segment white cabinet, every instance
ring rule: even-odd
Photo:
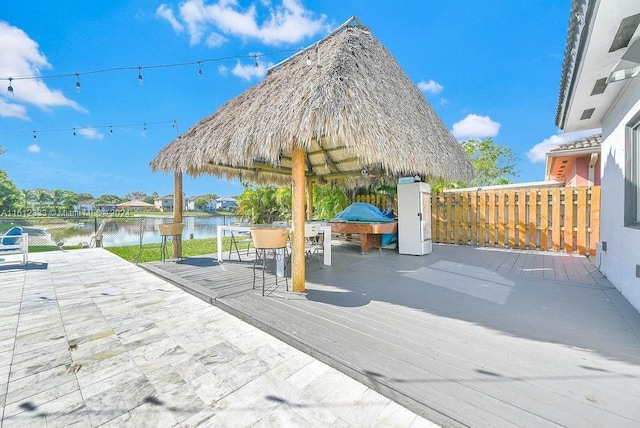
[[[414,183],[398,184],[398,249],[400,254],[421,255],[427,254],[432,251],[431,230],[431,198],[430,185],[422,182],[412,182]]]

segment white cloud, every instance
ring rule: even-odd
[[[224,44],[227,40],[224,36],[218,33],[211,33],[207,38],[205,42],[208,48],[209,47],[218,47]]]
[[[238,62],[235,67],[231,71],[231,73],[236,76],[240,77],[246,80],[250,80],[255,77],[256,78],[261,78],[266,74],[267,70],[267,65],[258,63],[258,67],[256,67],[254,63],[246,65],[244,65]]]
[[[459,139],[476,138],[482,138],[493,137],[497,135],[501,126],[500,123],[493,121],[487,116],[480,116],[473,114],[469,114],[462,120],[454,124],[453,127],[452,132],[455,137]]]
[[[544,162],[546,159],[546,155],[550,150],[563,144],[600,133],[602,129],[592,129],[590,130],[573,132],[569,133],[561,133],[553,135],[534,145],[526,154],[531,163],[535,163]]]
[[[221,65],[218,68],[218,72],[223,76],[227,76],[229,72],[229,68],[227,66]]]
[[[177,33],[184,31],[184,26],[176,19],[172,9],[165,4],[161,4],[156,11],[156,13],[158,16],[163,18],[169,22],[173,28]]]
[[[282,0],[281,4],[275,6],[270,2],[264,1],[260,2],[262,8],[267,9],[259,13],[255,3],[245,9],[241,8],[236,0],[220,0],[207,5],[204,0],[187,0],[178,7],[178,18],[171,8],[165,4],[161,5],[156,12],[159,17],[168,21],[176,31],[180,32],[185,28],[190,37],[190,44],[198,44],[204,39],[206,44],[213,47],[218,46],[228,40],[225,36],[231,36],[256,39],[268,45],[279,45],[287,43],[296,43],[307,37],[330,30],[325,15],[315,16],[313,12],[305,9],[298,0]],[[258,15],[267,16],[261,23]]]
[[[0,97],[0,117],[12,117],[21,119],[28,120],[28,117],[26,109],[23,105],[8,102],[4,99]],[[0,90],[1,93],[1,87]]]
[[[34,78],[20,79],[19,76],[41,76],[41,70],[51,68],[44,54],[39,51],[38,44],[27,35],[24,31],[0,20],[0,76],[13,76],[17,77],[11,82],[13,93],[6,91],[0,91],[0,116],[13,117],[28,119],[27,111],[23,104],[32,105],[45,110],[55,107],[65,106],[84,111],[77,103],[65,97],[61,91],[49,89],[42,79]]]
[[[433,94],[437,94],[441,92],[444,88],[444,87],[435,81],[433,80],[429,80],[428,82],[420,81],[417,85],[420,90],[426,92]]]
[[[41,151],[40,147],[36,144],[34,144],[36,143],[32,144],[27,148],[28,152],[32,153],[36,153],[37,154],[41,152]]]
[[[89,127],[87,128],[79,128],[76,132],[82,136],[90,140],[99,140],[103,139],[104,135],[104,134],[100,133],[96,128]]]

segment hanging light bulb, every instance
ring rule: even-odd
[[[76,130],[77,129],[73,128],[73,135],[76,136]]]
[[[79,79],[79,75],[80,74],[76,73],[77,80],[75,84],[76,91],[79,92],[81,88],[81,85]]]
[[[145,122],[143,125],[143,130],[145,133],[147,129],[146,124]]]
[[[141,71],[142,67],[138,67],[139,73],[137,78],[139,83],[142,84],[144,79],[141,73]]]
[[[258,68],[259,66],[259,65],[257,61],[257,55],[254,55],[254,59],[255,63],[254,61],[255,68]]]
[[[36,131],[34,129],[33,134],[33,139],[37,139]]]
[[[9,93],[13,93],[14,91],[13,87],[12,86],[12,79],[13,81],[12,77],[9,77],[9,85],[7,89]]]
[[[113,129],[111,125],[110,128],[110,133],[113,134]]]
[[[201,77],[203,75],[203,71],[201,67],[201,62],[199,61],[197,62],[198,66],[198,73]]]

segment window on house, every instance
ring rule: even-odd
[[[640,113],[636,115],[633,121],[629,123],[625,147],[626,160],[625,183],[625,226],[636,227],[640,227]]]

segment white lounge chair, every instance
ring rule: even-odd
[[[23,232],[23,229],[19,227],[13,227],[4,234],[0,234],[0,255],[11,254],[22,254],[22,260],[20,265],[26,265],[28,262],[28,234]],[[4,259],[0,259],[0,261],[4,261]]]

